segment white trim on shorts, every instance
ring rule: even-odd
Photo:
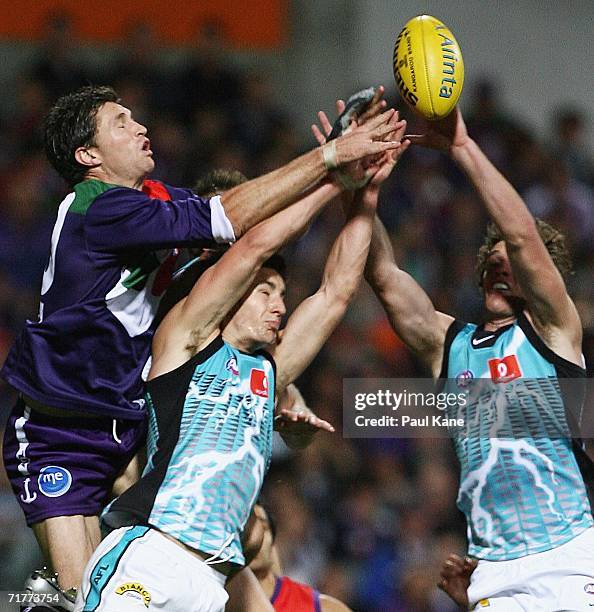
[[[471,582],[468,593],[471,610],[490,612],[514,612],[518,611],[545,612],[594,611],[594,584],[594,527],[590,527],[568,542],[550,550],[505,561],[494,561],[480,560],[477,567],[471,576]]]
[[[24,404],[23,416],[16,419],[14,425],[16,438],[19,444],[19,446],[16,457],[19,462],[17,468],[20,474],[24,476],[30,476],[28,465],[30,461],[26,454],[27,449],[30,443],[27,438],[24,427],[30,418],[32,409],[28,405]]]
[[[169,612],[223,612],[228,596],[224,588],[227,577],[209,566],[201,559],[170,540],[157,530],[148,527],[145,533],[142,528],[136,529],[138,536],[131,533],[136,527],[124,527],[112,531],[100,544],[86,566],[81,587],[74,612],[138,612],[149,609],[165,610]]]

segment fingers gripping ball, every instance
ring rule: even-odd
[[[449,28],[436,18],[428,15],[421,15],[409,20],[398,36],[394,47],[393,65],[396,82],[402,97],[412,109],[427,120],[438,120],[448,115],[456,105],[462,90],[464,79],[464,66],[460,48]]]

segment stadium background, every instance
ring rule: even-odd
[[[591,2],[389,2],[385,0],[251,0],[246,3],[185,3],[183,27],[173,28],[170,14],[152,2],[127,2],[105,27],[100,17],[89,21],[74,1],[12,2],[0,33],[0,362],[26,317],[34,317],[56,208],[66,190],[41,153],[36,129],[45,110],[58,95],[87,82],[113,84],[137,118],[148,126],[157,165],[154,177],[185,186],[210,167],[237,167],[251,178],[281,165],[314,144],[308,130],[318,108],[333,109],[334,99],[371,84],[385,83],[389,97],[411,121],[410,132],[419,127],[396,98],[390,64],[394,38],[408,18],[426,11],[450,25],[462,47],[466,65],[466,85],[460,102],[471,134],[518,189],[534,212],[562,227],[570,239],[576,271],[569,284],[585,327],[584,351],[591,370],[594,359],[594,197],[592,73],[594,69],[591,36],[594,8]],[[268,503],[277,519],[280,553],[287,573],[347,602],[359,611],[380,612],[452,609],[435,587],[439,564],[448,551],[464,551],[464,526],[455,508],[456,464],[447,440],[346,440],[339,434],[320,436],[310,449],[296,455],[279,448],[265,486]],[[481,207],[459,171],[443,156],[417,149],[409,151],[382,192],[381,215],[393,238],[398,262],[422,284],[440,309],[469,321],[480,318],[480,298],[472,271],[485,220]],[[371,293],[364,286],[343,323],[299,383],[313,410],[340,426],[343,377],[411,377],[425,374],[392,332]],[[27,571],[39,562],[34,543],[2,472],[0,476],[0,590],[19,588]],[[290,307],[317,288],[323,260],[341,221],[336,209],[329,209],[301,242],[289,249]],[[14,395],[1,383],[0,424],[6,417]]]

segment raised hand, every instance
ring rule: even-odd
[[[358,125],[362,125],[382,112],[387,107],[387,102],[382,99],[385,89],[383,86],[378,86],[372,100],[366,110],[362,113],[360,117],[357,117],[356,121]],[[343,111],[338,109],[338,104],[337,109],[339,114]]]
[[[459,108],[457,106],[446,118],[436,121],[426,122],[427,129],[424,135],[407,135],[406,137],[414,144],[441,150],[450,154],[454,148],[465,145],[469,140],[467,130]]]
[[[323,146],[335,147],[335,165],[339,167],[366,157],[380,154],[386,151],[397,149],[400,145],[400,141],[392,139],[392,135],[397,129],[391,120],[394,115],[395,111],[391,109],[368,121],[364,124]]]
[[[371,178],[370,185],[378,187],[390,174],[400,157],[408,147],[411,142],[407,139],[403,140],[406,129],[406,121],[399,119],[398,111],[394,111],[388,122],[393,127],[393,131],[389,133],[392,140],[400,141],[400,146],[392,150],[384,152],[375,156],[368,156],[356,165],[351,164],[348,169],[349,174],[354,180],[358,180],[364,175]],[[353,124],[351,133],[355,133],[364,128],[367,123],[375,120],[383,102],[380,98],[384,88],[378,88],[379,94],[376,92],[377,101],[372,103],[366,112]],[[312,132],[319,144],[323,145],[326,141],[326,136],[332,131],[332,125],[324,111],[318,111],[318,118],[321,125],[311,124]],[[344,108],[344,101],[337,99],[336,106],[339,115]]]
[[[316,433],[320,431],[335,432],[335,428],[328,422],[316,416],[307,406],[300,405],[289,408],[281,408],[274,421],[274,427],[281,435],[286,444],[291,448],[296,449],[302,449],[309,445]]]

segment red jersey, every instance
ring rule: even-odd
[[[318,591],[309,586],[296,582],[285,576],[283,577],[277,577],[274,591],[271,599],[275,612],[321,612],[321,606]]]

